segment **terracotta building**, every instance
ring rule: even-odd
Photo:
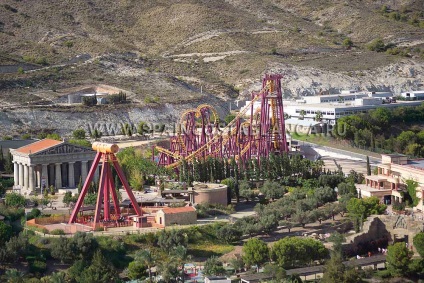
[[[197,220],[197,216],[196,209],[190,205],[185,207],[180,207],[176,208],[166,207],[160,209],[156,212],[155,219],[156,225],[165,227],[171,225],[186,225],[195,224]]]
[[[419,204],[414,208],[423,210],[424,171],[424,159],[408,160],[407,155],[395,154],[382,154],[382,163],[378,167],[378,175],[365,176],[365,184],[360,184],[356,185],[359,194],[363,197],[375,196],[380,198],[383,203],[388,204],[392,203],[396,201],[400,202],[404,201],[403,192],[407,191],[406,186],[406,180],[413,180],[417,182],[418,186],[416,189],[416,197],[420,199]]]

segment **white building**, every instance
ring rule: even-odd
[[[403,92],[401,93],[401,97],[405,98],[407,100],[424,100],[424,90],[418,90],[420,91],[415,91]]]
[[[350,90],[348,91],[342,91],[342,94],[327,95],[307,96],[294,101],[291,100],[283,101],[284,113],[288,114],[290,118],[294,118],[309,121],[314,121],[318,113],[321,113],[321,121],[330,125],[334,125],[337,119],[344,116],[361,113],[366,113],[371,110],[381,107],[392,108],[404,106],[417,106],[421,104],[421,101],[394,101],[392,92],[355,92]],[[424,91],[420,92],[411,92],[410,97],[416,97],[412,100],[416,100],[424,99]],[[256,101],[253,105],[253,113],[257,112],[261,105],[261,101]],[[247,109],[246,116],[250,117],[251,111]],[[246,105],[242,109],[248,106],[250,102],[246,102]],[[423,97],[419,99],[417,97]]]

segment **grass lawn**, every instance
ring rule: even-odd
[[[202,257],[202,258],[206,257],[208,258],[212,256],[221,256],[234,250],[234,246],[233,245],[225,244],[220,244],[208,242],[202,242],[204,243],[190,244],[188,247],[188,253],[194,257]]]

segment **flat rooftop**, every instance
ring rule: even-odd
[[[369,193],[380,192],[388,192],[386,193],[390,194],[392,190],[390,189],[379,189],[370,187],[364,184],[355,184],[356,188],[361,190],[362,191],[371,192]]]
[[[397,101],[396,103],[372,105],[355,105],[354,101],[345,102],[341,103],[334,102],[332,103],[328,102],[324,103],[313,103],[311,104],[294,102],[290,101],[283,101],[283,105],[286,106],[298,106],[304,108],[337,108],[369,108],[371,109],[377,107],[389,107],[412,106],[416,106],[421,105],[424,101]]]
[[[408,162],[406,166],[410,166],[415,168],[424,169],[424,159],[418,159],[414,160],[408,160]]]

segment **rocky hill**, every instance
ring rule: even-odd
[[[358,0],[354,1],[306,0],[220,0],[214,1],[198,0],[152,1],[122,0],[116,1],[84,0],[5,0],[0,3],[0,99],[3,110],[0,122],[11,127],[1,127],[0,134],[13,134],[26,131],[29,124],[31,128],[56,126],[41,122],[49,116],[55,117],[53,121],[68,120],[55,128],[62,133],[68,133],[74,128],[80,126],[76,119],[66,119],[73,113],[79,113],[77,117],[95,122],[98,116],[105,120],[123,120],[135,123],[140,119],[149,121],[168,122],[177,117],[178,112],[201,103],[208,103],[217,107],[222,116],[229,111],[229,101],[248,98],[250,90],[258,89],[264,72],[279,72],[285,74],[284,92],[287,97],[313,94],[323,90],[335,93],[342,89],[392,90],[397,93],[404,90],[423,88],[424,26],[422,1],[406,0]],[[120,108],[102,107],[83,109],[72,107],[44,107],[64,100],[68,89],[94,84],[107,84],[127,90],[132,104]],[[381,39],[383,46],[374,44],[376,39]],[[138,112],[155,114],[131,115]],[[118,118],[112,116],[119,111]]]

